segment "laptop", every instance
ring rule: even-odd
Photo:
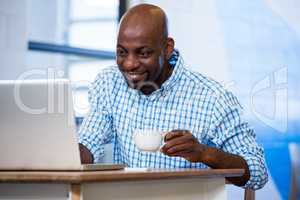
[[[79,146],[77,140],[75,120],[74,116],[72,95],[70,81],[63,79],[56,79],[52,80],[0,80],[0,170],[82,170],[112,170],[125,168],[125,165],[121,164],[106,163],[82,165],[80,158]]]

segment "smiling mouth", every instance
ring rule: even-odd
[[[148,72],[141,72],[143,73],[137,72],[125,72],[124,74],[126,78],[128,81],[137,82],[141,81],[146,79],[147,73]]]

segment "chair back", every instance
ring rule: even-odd
[[[244,192],[244,200],[255,200],[255,191],[251,189],[246,188]]]
[[[290,155],[291,159],[291,167],[292,172],[290,192],[289,196],[289,200],[295,200],[300,199],[300,144],[294,143],[290,143],[289,146]]]

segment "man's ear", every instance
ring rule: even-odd
[[[173,39],[174,38],[169,37],[167,38],[166,47],[166,56],[168,60],[171,56],[173,52],[175,43]]]

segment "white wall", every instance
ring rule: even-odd
[[[0,79],[16,79],[25,73],[33,69],[45,70],[49,67],[57,69],[64,69],[64,59],[59,55],[36,52],[27,50],[28,41],[32,40],[48,42],[55,42],[59,43],[63,41],[64,27],[64,21],[61,21],[66,1],[54,0],[0,0],[0,75]],[[41,78],[38,76],[32,76],[29,78]]]
[[[27,29],[26,24],[27,8],[27,0],[0,0],[0,79],[13,79],[24,69],[25,65],[26,56],[27,40]]]
[[[300,11],[299,13],[300,7],[300,1],[296,0],[265,0],[266,2],[274,12],[281,16],[296,32],[299,38],[300,38],[300,22],[299,24],[300,16]]]

